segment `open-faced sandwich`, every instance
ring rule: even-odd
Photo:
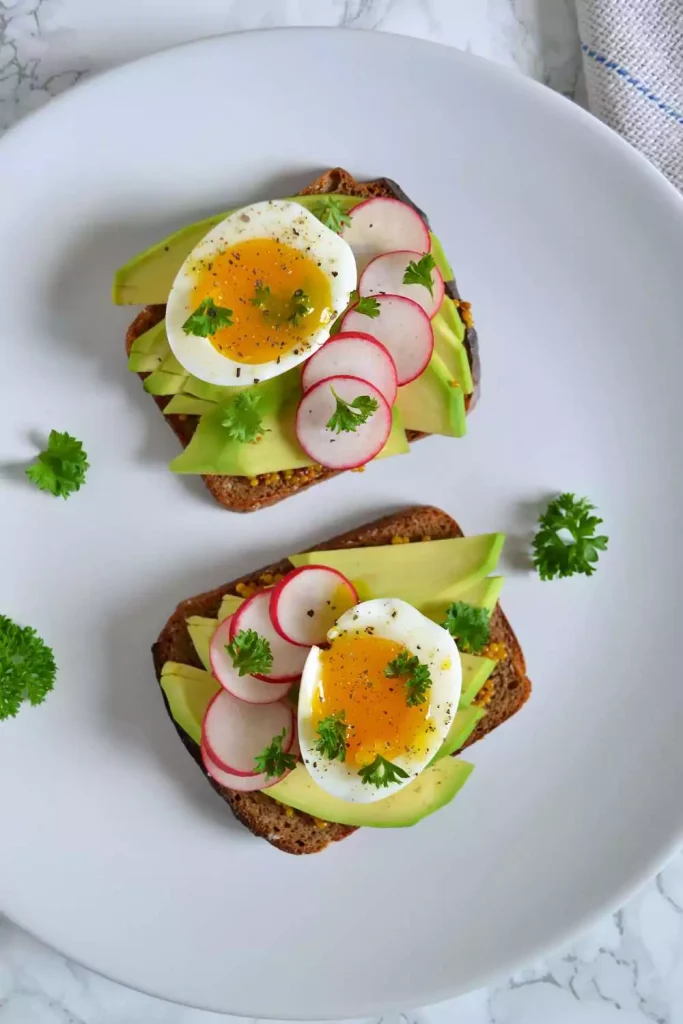
[[[361,827],[403,827],[413,825],[450,802],[469,776],[473,766],[454,756],[519,710],[531,691],[520,646],[498,604],[503,578],[493,575],[505,538],[499,533],[464,538],[452,518],[433,507],[415,507],[368,525],[178,605],[153,648],[154,663],[167,708],[187,749],[240,821],[281,850],[295,854],[314,853]]]
[[[411,441],[430,433],[461,437],[479,384],[479,359],[469,305],[460,299],[449,263],[425,216],[389,178],[361,183],[339,168],[324,174],[292,199],[263,201],[183,228],[130,261],[116,273],[113,294],[116,304],[145,304],[127,332],[129,369],[139,374],[186,450],[170,463],[174,473],[201,474],[216,500],[233,511],[250,511],[269,505],[342,471],[362,468],[373,459],[407,453]]]

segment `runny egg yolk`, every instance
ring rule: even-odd
[[[215,305],[232,310],[232,325],[218,330],[210,339],[216,349],[233,360],[249,364],[263,364],[296,349],[306,349],[310,337],[333,319],[330,282],[314,260],[304,252],[272,238],[246,240],[195,264],[193,270],[196,281],[191,300],[193,311],[207,298],[213,299]]]
[[[347,725],[346,764],[361,766],[371,763],[380,754],[389,760],[398,756],[418,758],[425,750],[434,727],[429,716],[429,700],[411,708],[406,703],[406,677],[387,677],[384,672],[388,664],[406,649],[402,644],[364,632],[347,632],[334,639],[329,648],[321,651],[320,659],[321,665],[320,680],[313,698],[312,724],[315,729],[321,719],[333,713],[344,712]]]

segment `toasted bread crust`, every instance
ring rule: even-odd
[[[294,471],[290,479],[280,479],[271,483],[268,478],[259,478],[256,487],[245,477],[219,475],[204,475],[202,479],[214,498],[227,509],[237,512],[251,512],[271,505],[344,472],[320,468]],[[427,220],[426,216],[392,180],[381,178],[361,183],[341,167],[327,171],[300,191],[300,195],[335,193],[366,198],[373,196],[389,196],[398,198],[412,206]],[[165,317],[165,305],[149,305],[138,314],[129,327],[126,336],[126,350],[128,354],[136,339]],[[479,394],[480,366],[477,334],[472,326],[466,326],[465,345],[472,370],[475,391],[468,401],[468,410],[473,407]],[[199,417],[190,415],[167,415],[166,419],[183,446],[187,447],[195,431]],[[454,280],[446,283],[447,294],[455,300],[461,300]],[[162,412],[170,400],[166,397],[155,397],[156,403]],[[408,440],[412,442],[426,435],[411,431],[407,431]],[[140,373],[141,380],[147,375]]]
[[[291,854],[303,854],[319,852],[331,843],[345,838],[355,831],[355,827],[323,822],[279,804],[265,793],[236,793],[217,784],[207,776],[213,787],[229,805],[237,818],[256,835],[266,839],[278,849]],[[505,645],[506,655],[498,664],[490,679],[490,697],[486,714],[466,745],[471,745],[517,712],[529,697],[531,690],[521,647],[504,613],[497,605],[491,619],[491,640]],[[192,615],[216,617],[224,594],[237,594],[238,584],[260,584],[264,574],[286,573],[293,567],[286,558],[206,593],[182,601],[169,619],[152,649],[156,674],[160,681],[162,667],[167,660],[202,667],[187,630],[186,619]],[[391,543],[394,537],[408,538],[410,542],[458,537],[463,535],[457,523],[443,511],[430,506],[415,506],[365,525],[315,546],[311,550],[378,546]],[[198,745],[176,725],[183,743],[203,772]]]

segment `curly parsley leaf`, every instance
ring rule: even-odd
[[[296,767],[296,758],[294,754],[282,752],[282,744],[287,731],[284,727],[281,733],[273,737],[272,743],[263,750],[260,754],[255,757],[255,765],[258,773],[265,773],[267,778],[278,778],[287,771]]]
[[[73,492],[78,491],[84,482],[89,465],[86,453],[81,442],[67,433],[62,433],[52,430],[49,435],[47,447],[26,470],[27,477],[40,489],[59,497],[68,498]]]
[[[373,785],[378,788],[387,787],[391,784],[400,781],[409,777],[409,773],[380,755],[378,755],[372,763],[361,768],[358,773],[361,778],[363,784]]]
[[[367,395],[359,396],[349,403],[336,394],[333,387],[330,388],[336,400],[335,411],[325,427],[338,433],[347,432],[355,432],[359,426],[363,425],[379,407],[377,400]]]
[[[427,253],[418,261],[410,261],[406,268],[403,279],[403,284],[416,284],[421,285],[429,290],[430,295],[433,295],[433,282],[431,274],[437,263],[431,253]]]
[[[258,308],[260,308],[264,311],[264,315],[269,315],[268,305],[271,300],[271,291],[269,286],[264,285],[262,281],[258,281],[256,285],[254,297],[250,299],[250,303]]]
[[[261,395],[252,391],[244,391],[237,395],[225,409],[222,424],[231,439],[243,443],[251,443],[259,439],[268,431],[264,429],[259,408],[261,401]]]
[[[354,308],[356,312],[367,316],[374,319],[380,315],[380,304],[377,298],[373,296],[360,297]]]
[[[212,298],[208,297],[202,301],[198,308],[193,312],[183,325],[184,332],[198,337],[213,337],[219,329],[233,325],[232,319],[233,311],[224,307],[216,306]]]
[[[317,727],[317,739],[313,745],[315,750],[323,756],[331,760],[338,759],[344,763],[346,756],[346,747],[347,725],[345,718],[345,710],[328,715],[320,720]]]
[[[420,662],[417,656],[411,655],[408,650],[404,649],[385,667],[384,673],[386,677],[406,677],[405,684],[407,698],[406,702],[409,707],[416,706],[425,702],[427,693],[432,683],[428,666]]]
[[[454,637],[462,651],[466,653],[478,653],[488,644],[490,636],[490,621],[487,609],[477,607],[462,601],[455,601],[448,608],[443,626]]]
[[[273,657],[269,641],[252,629],[238,631],[230,642],[225,648],[240,676],[258,674],[267,674],[272,669]]]
[[[291,307],[291,312],[288,319],[294,326],[298,326],[303,318],[312,312],[314,307],[306,293],[302,289],[298,289],[293,293],[290,305]]]
[[[26,701],[35,706],[43,702],[53,688],[56,675],[56,665],[52,651],[31,627],[21,627],[4,615],[0,615],[0,720],[16,716],[22,703]]]
[[[316,217],[326,226],[337,233],[341,233],[344,226],[350,225],[351,219],[350,214],[343,209],[340,199],[333,195],[322,197],[313,212]]]
[[[596,534],[596,530],[604,520],[593,514],[596,508],[585,498],[577,498],[572,493],[563,493],[551,502],[539,520],[539,528],[533,540],[533,562],[542,580],[548,580],[580,574],[591,576],[595,573],[600,551],[607,550],[608,536]]]

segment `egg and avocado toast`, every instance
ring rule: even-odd
[[[410,443],[433,432],[461,438],[466,430],[466,416],[478,395],[480,372],[477,338],[468,304],[461,300],[448,262],[424,215],[389,178],[360,183],[340,167],[326,172],[290,200],[269,200],[186,227],[139,255],[117,271],[112,294],[117,304],[144,304],[126,334],[129,370],[138,373],[185,449],[170,465],[173,472],[201,475],[216,500],[229,510],[247,512],[271,505],[347,469],[360,469],[373,459],[408,453]]]
[[[364,526],[178,605],[151,651],[166,707],[184,744],[214,788],[244,825],[285,853],[315,853],[362,827],[407,827],[449,803],[469,777],[473,767],[457,755],[521,709],[531,692],[521,648],[497,601],[504,581],[493,574],[505,539],[500,533],[465,538],[453,518],[434,507],[413,507]]]

